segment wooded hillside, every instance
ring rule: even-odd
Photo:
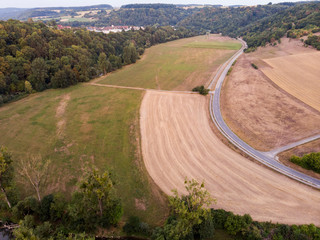
[[[107,34],[91,32],[84,29],[74,29],[58,30],[54,27],[49,27],[40,22],[34,23],[25,23],[13,20],[0,23],[0,103],[7,102],[23,93],[35,91],[41,91],[48,88],[58,88],[76,84],[78,82],[84,82],[100,75],[120,68],[124,65],[134,63],[143,53],[145,48],[149,47],[155,44],[186,37],[193,36],[192,32],[183,28],[175,30],[171,27],[164,27],[156,28],[148,27],[144,30]]]

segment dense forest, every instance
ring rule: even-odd
[[[40,22],[34,23],[32,22],[28,23],[12,20],[5,22],[0,22],[0,103],[7,102],[16,97],[24,93],[29,93],[35,91],[41,91],[48,88],[57,88],[66,87],[81,82],[85,82],[100,75],[120,68],[124,65],[134,63],[144,51],[144,49],[156,44],[181,38],[193,36],[192,32],[183,28],[175,30],[171,27],[147,27],[143,30],[107,34],[91,32],[84,29],[74,29],[58,30],[54,27],[49,27]]]
[[[252,7],[230,8],[220,8],[216,9],[210,8],[206,8],[182,21],[178,25],[201,32],[210,31],[213,33],[221,33],[233,37],[242,36],[245,41],[247,41],[249,48],[253,49],[259,46],[263,46],[267,43],[273,43],[287,34],[288,37],[297,38],[320,30],[320,3],[309,3],[307,4],[281,4]],[[313,39],[312,44],[315,45],[314,41]]]
[[[137,7],[138,5],[128,5],[123,7],[116,11],[111,11],[110,13],[104,12],[97,13],[97,14],[92,16],[98,19],[94,22],[86,22],[88,23],[76,22],[78,21],[67,23],[71,26],[91,25],[98,26],[118,25],[141,26],[165,26],[167,25],[174,26],[187,17],[192,15],[194,13],[200,11],[195,8],[186,9],[178,7],[174,5],[168,5],[162,4],[151,7],[154,4],[148,5],[144,5],[143,3],[142,7]]]
[[[93,22],[88,22],[84,23],[75,21],[68,23],[68,25],[75,26],[90,25],[101,26],[112,25],[159,26],[168,25],[190,29],[198,34],[202,34],[208,31],[212,33],[221,33],[233,37],[241,36],[248,43],[249,51],[253,50],[259,46],[263,46],[269,43],[275,44],[281,37],[286,36],[293,38],[299,38],[320,31],[320,21],[319,2],[313,3],[303,3],[284,3],[253,6],[233,7],[224,8],[211,6],[205,6],[202,8],[184,8],[176,5],[164,4],[134,4],[126,5],[117,11],[105,12],[100,12],[94,15],[89,15],[97,19]],[[319,38],[313,37],[304,43],[318,48],[319,44]]]

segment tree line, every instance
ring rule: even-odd
[[[71,199],[67,199],[63,193],[54,193],[44,196],[41,195],[42,189],[46,188],[46,177],[48,176],[50,168],[50,161],[43,159],[39,156],[17,162],[13,169],[13,160],[11,155],[4,147],[0,147],[0,217],[2,223],[18,223],[20,227],[13,231],[16,240],[32,239],[89,239],[86,234],[81,237],[81,233],[93,234],[99,228],[108,228],[115,225],[116,227],[122,216],[123,212],[121,201],[117,196],[114,187],[115,183],[111,173],[107,170],[100,172],[93,167],[86,169],[82,179],[79,180],[77,189],[72,195]],[[25,198],[20,197],[19,191],[15,185],[14,172],[24,177],[26,185],[35,191]]]
[[[5,148],[0,147],[0,218],[3,223],[13,222],[19,224],[19,228],[13,231],[16,240],[23,240],[28,239],[37,240],[48,239],[52,240],[93,239],[98,229],[109,229],[113,227],[119,227],[119,223],[122,218],[123,210],[121,201],[117,196],[114,187],[115,183],[111,172],[107,170],[99,171],[93,166],[86,169],[84,174],[77,184],[77,189],[73,193],[71,199],[67,199],[64,194],[57,192],[42,197],[40,188],[45,188],[45,178],[49,173],[50,161],[37,157],[18,161],[14,169],[12,156]],[[186,177],[185,182],[186,194],[179,194],[176,190],[172,190],[173,195],[168,197],[170,212],[162,226],[150,226],[135,216],[131,216],[125,223],[122,229],[128,236],[141,236],[155,240],[179,240],[210,239],[214,238],[216,229],[222,229],[236,239],[298,239],[305,240],[318,239],[320,235],[320,229],[313,224],[297,226],[298,225],[273,224],[269,222],[254,222],[250,215],[246,214],[242,216],[220,209],[209,208],[217,202],[205,188],[204,182],[200,183],[193,179],[189,181]],[[14,171],[23,176],[33,191],[26,198],[20,198],[18,190],[15,186]]]
[[[253,50],[260,46],[264,46],[268,43],[274,43],[287,34],[287,36],[296,38],[316,32],[320,30],[320,11],[319,13],[320,3],[313,3],[283,4],[277,4],[259,5],[255,7],[227,8],[205,8],[181,21],[177,26],[183,26],[190,29],[197,30],[201,32],[210,31],[213,33],[221,33],[233,37],[241,36],[248,44],[249,50]]]
[[[91,26],[98,26],[98,27],[114,25],[144,26],[165,26],[169,25],[171,26],[175,26],[181,21],[199,10],[197,8],[183,9],[174,5],[158,4],[140,4],[136,5],[127,5],[123,7],[116,11],[111,11],[110,13],[104,12],[100,12],[92,16],[98,19],[93,22],[89,22],[85,23],[81,22],[71,22],[67,25],[74,26],[84,26],[82,25]],[[60,22],[59,24],[64,24]]]
[[[49,88],[61,88],[70,86],[80,82],[85,82],[102,74],[113,71],[120,68],[125,65],[133,63],[142,55],[145,49],[156,44],[187,37],[194,36],[193,32],[184,28],[174,29],[171,27],[147,27],[143,30],[136,31],[132,30],[125,32],[105,34],[87,31],[86,29],[73,29],[59,30],[54,26],[48,26],[41,22],[22,22],[14,20],[0,21],[0,104],[9,101],[26,93],[30,93],[34,91],[42,91]]]

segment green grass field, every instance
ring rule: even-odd
[[[168,211],[166,204],[166,199],[158,188],[149,178],[144,166],[140,150],[139,109],[143,95],[142,91],[94,86],[87,84],[80,84],[66,89],[49,90],[35,94],[16,102],[0,107],[0,145],[5,145],[12,154],[14,161],[36,155],[41,154],[42,158],[50,158],[52,162],[48,184],[41,195],[61,191],[68,195],[73,191],[87,166],[94,165],[102,171],[109,169],[114,173],[117,191],[123,202],[126,217],[133,215],[139,216],[143,220],[153,225],[164,219]],[[207,82],[216,68],[233,54],[235,50],[208,49],[185,47],[185,45],[201,41],[210,46],[211,42],[202,36],[175,41],[150,48],[142,59],[137,63],[111,74],[99,83],[152,88],[190,90],[196,84]],[[25,197],[34,194],[31,188],[17,177],[18,186]],[[230,41],[227,45],[233,46],[234,42]]]
[[[110,74],[98,83],[126,86],[170,90],[190,90],[198,85],[207,85],[213,72],[217,69],[219,65],[227,60],[235,51],[241,47],[239,43],[234,41],[218,42],[220,41],[206,39],[205,36],[192,37],[194,38],[183,39],[154,46],[147,50],[143,59],[132,65],[128,66],[121,70]]]
[[[93,164],[101,170],[109,169],[114,173],[117,191],[123,202],[126,216],[136,215],[152,224],[162,220],[167,209],[161,201],[162,196],[155,194],[155,188],[148,179],[139,150],[138,138],[139,140],[139,108],[143,93],[139,91],[116,89],[86,85],[81,84],[64,90],[49,90],[32,96],[12,104],[7,105],[0,109],[0,145],[4,145],[13,153],[14,161],[32,155],[41,154],[43,158],[50,158],[53,163],[49,178],[50,182],[43,194],[59,191],[64,191],[67,195],[74,189],[86,166]],[[56,116],[57,109],[64,96],[71,96],[62,115]],[[19,186],[26,196],[32,194],[32,189],[27,188],[20,182]],[[57,134],[57,125],[58,121],[65,121],[65,126],[61,129],[61,134]]]
[[[241,48],[241,43],[235,42],[224,42],[213,41],[209,42],[194,42],[184,45],[184,47],[191,48],[197,48],[214,49],[218,49],[233,50],[237,50]]]

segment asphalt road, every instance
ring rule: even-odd
[[[222,84],[226,76],[228,71],[232,65],[235,60],[242,54],[247,45],[243,40],[239,39],[242,43],[243,47],[222,66],[219,70],[216,76],[213,80],[209,86],[210,88],[217,79],[217,83],[214,92],[214,94],[210,93],[210,114],[213,121],[223,135],[231,142],[240,149],[261,163],[287,176],[300,182],[316,188],[320,190],[320,180],[317,179],[292,169],[276,161],[270,154],[256,150],[239,138],[236,134],[232,132],[223,119],[220,109],[220,97]]]

